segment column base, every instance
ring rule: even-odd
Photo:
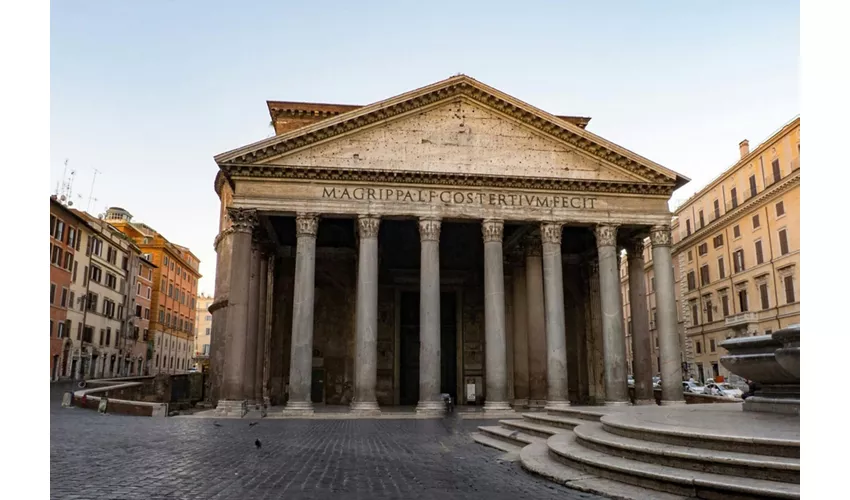
[[[484,413],[502,413],[513,412],[513,408],[509,405],[507,401],[485,401],[484,408]]]
[[[604,406],[616,407],[620,407],[631,406],[631,403],[627,401],[604,401]]]
[[[546,406],[543,408],[546,410],[558,410],[567,409],[571,407],[569,401],[565,401],[547,401]]]
[[[289,401],[286,405],[283,411],[283,415],[312,415],[314,411],[312,404],[312,402],[306,401]]]
[[[675,406],[684,405],[687,403],[683,400],[664,400],[662,399],[660,403],[661,406]]]
[[[376,401],[369,401],[355,402],[357,401],[350,403],[350,413],[360,415],[380,415],[381,413],[380,407]]]
[[[219,416],[230,417],[243,417],[247,412],[246,404],[244,400],[219,400],[214,413]]]
[[[441,401],[419,401],[416,408],[416,413],[419,414],[428,414],[426,415],[443,414],[445,411],[445,402]]]
[[[528,408],[531,409],[542,409],[546,406],[546,401],[544,400],[536,400],[530,399],[528,402]]]
[[[634,404],[636,406],[653,405],[657,405],[656,401],[653,399],[648,399],[644,400],[636,400]]]
[[[513,402],[513,407],[516,408],[523,408],[527,407],[529,403],[528,399],[524,398],[522,399],[515,399]]]

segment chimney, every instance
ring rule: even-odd
[[[747,156],[750,152],[749,145],[749,141],[746,139],[739,143],[740,156],[742,159]]]

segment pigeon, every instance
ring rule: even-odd
[[[262,445],[259,439],[256,439],[254,443],[257,449],[260,449]]]
[[[221,425],[219,423],[215,422],[213,422],[213,425],[216,427],[221,427]]]
[[[256,422],[253,422],[249,423],[249,427],[253,427],[253,426],[257,425],[258,422],[254,421]]]

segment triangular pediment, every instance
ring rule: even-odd
[[[460,75],[414,91],[342,114],[217,156],[215,160],[226,174],[238,169],[242,176],[253,169],[302,169],[448,174],[616,183],[666,186],[670,191],[685,183],[688,179],[568,122],[513,98],[464,75]]]

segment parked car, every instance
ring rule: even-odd
[[[705,386],[700,385],[693,381],[682,381],[684,392],[688,392],[698,394],[705,394]]]
[[[743,391],[727,383],[719,383],[711,382],[705,385],[705,393],[711,395],[715,395],[734,398],[742,398],[743,394]]]

